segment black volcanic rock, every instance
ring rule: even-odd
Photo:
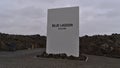
[[[11,51],[19,50],[26,49],[41,48],[45,48],[46,46],[46,37],[45,36],[41,36],[37,34],[35,35],[16,35],[10,34],[0,33],[0,50]]]
[[[96,35],[90,36],[86,35],[79,38],[80,40],[79,39],[80,43],[80,54],[83,54],[81,53],[85,54],[96,55],[103,56],[116,57],[120,57],[120,34],[117,34],[115,33],[111,35]],[[0,33],[0,50],[3,51],[13,51],[25,49],[41,48],[46,48],[46,36],[40,36],[39,34],[33,35],[20,35],[10,34]],[[63,58],[67,56],[64,54],[58,54],[53,56],[56,58],[62,55],[62,59]],[[68,43],[70,42],[65,42]],[[50,56],[52,56],[51,54]]]
[[[81,53],[83,53],[93,55],[105,56],[114,57],[120,57],[120,34],[114,34],[110,35],[100,35],[86,36],[88,35],[81,37],[80,38],[80,49]]]
[[[86,61],[87,59],[87,57],[81,54],[79,57],[72,56],[74,55],[66,56],[68,55],[64,53],[54,54],[48,54],[45,52],[44,52],[40,55],[36,55],[36,57],[46,58],[50,58],[61,59],[66,59],[75,60]]]

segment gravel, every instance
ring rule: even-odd
[[[75,60],[61,59],[45,58],[40,58],[34,57],[38,54],[40,54],[46,50],[44,49],[36,49],[32,50],[22,50],[14,52],[0,52],[0,68],[120,68],[120,59],[112,58],[110,58],[101,56],[85,55],[88,57],[88,61],[87,62],[83,61]]]

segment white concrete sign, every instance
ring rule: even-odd
[[[78,57],[79,55],[79,7],[68,7],[64,8],[50,9],[48,9],[48,17],[47,32],[47,44],[46,51],[49,55],[51,53],[54,54],[65,53],[69,56],[72,55]]]

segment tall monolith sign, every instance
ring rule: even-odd
[[[46,51],[48,54],[52,54],[50,53],[54,54],[65,53],[69,56],[72,55],[78,57],[79,55],[79,7],[68,7],[64,8],[60,8],[52,9],[48,9],[48,16],[47,31],[47,44]]]

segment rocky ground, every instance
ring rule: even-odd
[[[36,58],[35,55],[40,54],[44,51],[46,50],[44,49],[36,49],[32,50],[24,50],[13,52],[0,52],[0,68],[120,68],[120,59],[112,58],[110,58],[101,56],[85,55],[89,58],[87,62],[76,60],[61,59],[45,58]]]

